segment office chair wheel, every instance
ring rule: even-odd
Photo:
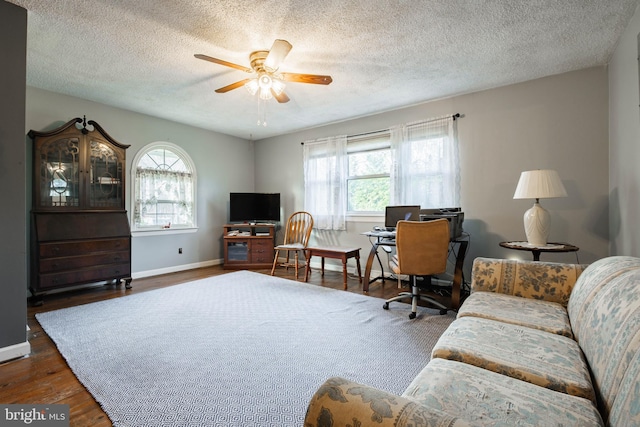
[[[387,302],[386,301],[383,305],[383,309],[388,310],[389,308],[389,303]]]
[[[439,313],[440,315],[444,315],[447,314],[448,310],[446,309],[441,309]]]
[[[416,318],[416,312],[411,312],[409,315],[409,319],[413,319]]]

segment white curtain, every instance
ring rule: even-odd
[[[157,221],[170,222],[175,225],[191,226],[193,203],[193,182],[191,173],[152,169],[137,168],[136,173],[136,197],[134,211],[135,220],[138,226],[158,225]]]
[[[460,181],[457,133],[456,121],[451,115],[424,121],[395,126],[390,129],[391,137],[392,166],[391,175],[391,205],[397,205],[415,204],[425,208],[457,207],[460,203]]]
[[[304,209],[314,217],[314,228],[321,230],[346,230],[346,179],[348,171],[347,146],[347,136],[339,136],[304,142],[303,150],[304,168]]]

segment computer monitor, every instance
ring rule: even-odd
[[[420,205],[407,205],[405,206],[387,206],[385,212],[385,226],[388,230],[390,228],[395,229],[396,225],[399,220],[420,221]]]

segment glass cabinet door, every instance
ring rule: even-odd
[[[249,245],[248,240],[230,240],[225,242],[226,246],[227,254],[227,260],[229,263],[240,262],[249,262]]]
[[[125,169],[126,149],[130,146],[114,141],[96,122],[75,118],[59,128],[49,131],[29,131],[28,135],[33,141],[33,173],[34,177],[33,196],[33,211],[120,211],[125,209]],[[83,128],[78,127],[82,122]]]
[[[124,164],[124,153],[109,143],[96,139],[89,140],[88,172],[88,194],[87,207],[91,209],[115,209],[124,207],[123,194],[123,190],[124,178],[123,174]]]
[[[80,184],[79,175],[79,139],[71,137],[54,140],[42,145],[36,154],[39,167],[39,185],[35,186],[36,191],[35,200],[41,208],[77,208],[79,204],[79,188]]]

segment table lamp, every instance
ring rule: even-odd
[[[550,216],[548,211],[540,206],[539,201],[540,198],[547,198],[566,197],[567,194],[558,173],[554,170],[534,170],[522,172],[513,197],[515,199],[536,199],[533,207],[526,211],[524,215],[524,225],[527,238],[528,244],[532,246],[546,246],[550,228]]]

